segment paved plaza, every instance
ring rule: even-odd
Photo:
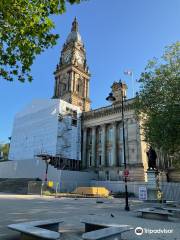
[[[129,240],[144,239],[152,240],[157,239],[161,240],[165,239],[178,240],[180,239],[180,219],[176,218],[166,221],[150,220],[137,217],[137,213],[133,210],[144,207],[150,206],[153,204],[145,204],[137,200],[130,200],[131,212],[124,212],[124,199],[103,199],[103,203],[96,203],[96,199],[78,199],[70,198],[72,199],[62,198],[58,199],[51,197],[28,196],[16,195],[6,195],[0,194],[0,240],[16,240],[20,239],[20,234],[8,229],[6,225],[10,224],[35,220],[42,220],[56,218],[64,220],[64,223],[61,228],[62,230],[62,239],[65,240],[69,239],[76,240],[82,239],[81,236],[84,230],[84,226],[80,221],[81,218],[89,216],[108,221],[111,223],[126,224],[132,225],[134,228],[139,227],[150,229],[169,229],[173,230],[173,233],[159,234],[155,233],[151,234],[145,233],[141,236],[137,236],[134,231],[122,234],[123,239]]]

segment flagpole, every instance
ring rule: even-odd
[[[131,74],[132,88],[132,94],[133,92],[132,96],[134,99],[134,94],[135,90],[134,87],[135,89],[134,82],[134,75],[132,70]]]

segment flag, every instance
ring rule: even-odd
[[[131,70],[127,70],[123,72],[125,73],[123,74],[127,75],[132,76],[133,72]]]
[[[134,99],[134,93],[135,89],[134,91],[135,87],[135,84],[133,75],[133,71],[129,69],[128,69],[124,71],[124,74],[132,77],[131,78],[132,84],[131,82],[132,86],[132,96]]]

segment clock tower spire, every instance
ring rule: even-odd
[[[71,33],[73,31],[74,32],[78,32],[78,24],[76,16],[72,24]]]
[[[61,55],[59,63],[54,74],[55,75],[55,79],[54,98],[60,98],[72,104],[80,107],[82,111],[90,111],[89,86],[90,74],[86,59],[86,53],[83,42],[79,33],[77,19],[75,18],[72,24],[71,32],[69,34],[61,52]]]

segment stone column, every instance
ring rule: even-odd
[[[72,70],[69,74],[69,89],[72,93],[73,92],[74,82],[73,84],[73,79],[74,75]]]
[[[86,80],[87,79],[83,78],[83,82],[84,88],[83,93],[83,97],[86,98]]]
[[[106,154],[106,125],[104,124],[101,126],[102,130],[102,158],[101,156],[102,160],[101,158],[102,164],[102,166],[106,166],[106,160],[105,162]]]
[[[89,80],[87,80],[86,87],[86,97],[89,98]]]
[[[92,167],[95,167],[96,165],[96,127],[93,127],[92,130]]]
[[[77,91],[76,90],[76,75],[74,71],[72,75],[73,79],[72,78],[73,86],[73,92]]]
[[[117,123],[115,121],[113,124],[113,131],[112,146],[112,165],[115,166],[116,166],[117,160],[117,132],[116,127]]]
[[[83,131],[83,151],[82,162],[82,166],[83,168],[87,168],[87,128],[84,128]]]

